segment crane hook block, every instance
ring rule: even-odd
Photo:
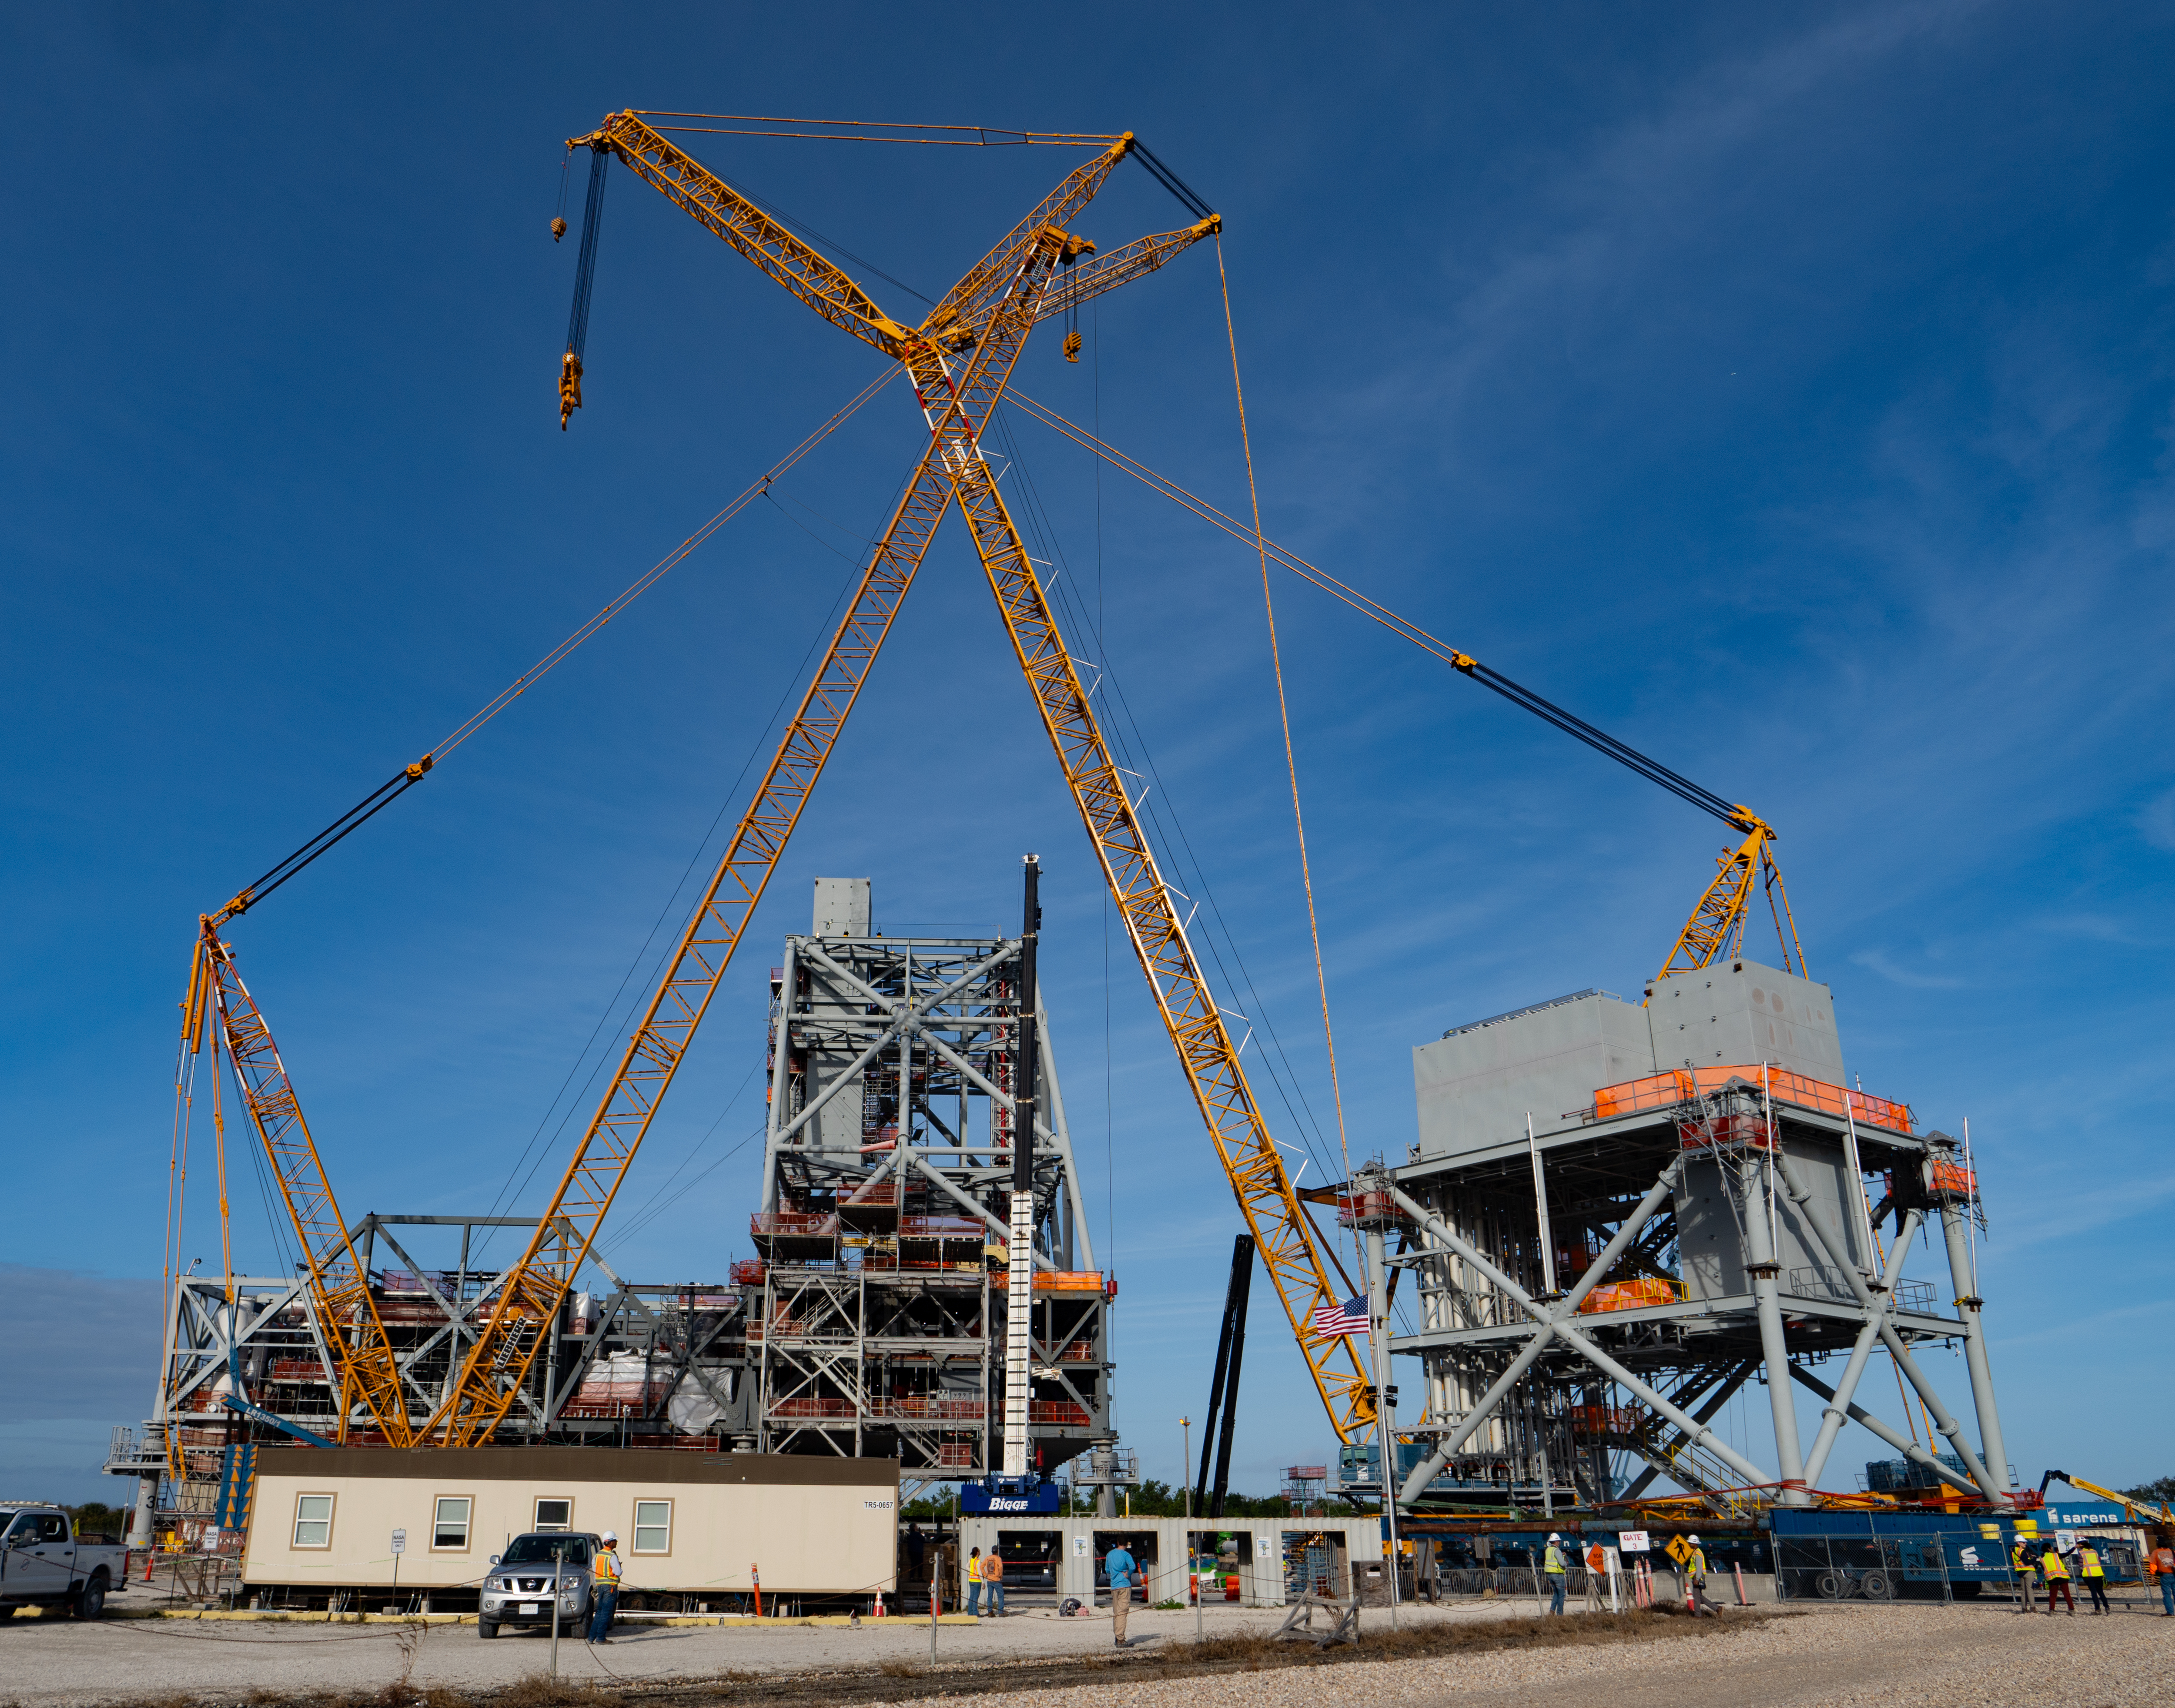
[[[565,431],[572,410],[582,406],[581,382],[583,370],[580,358],[570,350],[562,359],[562,371],[559,383],[559,393],[561,407],[561,429]]]
[[[1079,362],[1083,338],[1077,328],[1067,333],[1063,341],[1063,350],[1066,361],[1076,363]]]
[[[551,230],[553,240],[556,243],[562,239],[568,228],[567,224],[563,216],[555,216],[551,223]]]

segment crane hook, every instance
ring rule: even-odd
[[[568,228],[567,223],[563,216],[554,216],[551,228],[554,243],[562,239]]]
[[[1082,333],[1076,328],[1066,333],[1062,344],[1066,360],[1070,362],[1077,363],[1080,360],[1080,354],[1082,345]]]

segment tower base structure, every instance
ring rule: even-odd
[[[1978,1214],[1975,1174],[1955,1140],[1920,1129],[1909,1106],[1849,1086],[1827,988],[1745,960],[1659,981],[1643,1007],[1592,990],[1453,1029],[1414,1052],[1420,1139],[1404,1163],[1354,1174],[1346,1218],[1400,1226],[1418,1293],[1418,1329],[1391,1338],[1392,1353],[1418,1358],[1425,1374],[1424,1415],[1402,1429],[1398,1504],[1409,1508],[1598,1507],[1682,1489],[1719,1516],[1817,1504],[1843,1422],[1858,1421],[1910,1463],[1923,1485],[1999,1508],[2015,1504],[1974,1284],[1971,1223]],[[1863,1375],[1876,1353],[1892,1360],[1944,1442],[1924,1445],[1858,1402]],[[1753,1381],[1767,1386],[1776,1451],[1766,1465],[1725,1440],[1712,1420]],[[1960,1342],[1966,1350],[1978,1440],[1971,1439],[1918,1364],[1917,1347]],[[1943,1228],[1954,1298],[1901,1275],[1920,1227],[1937,1219]],[[1822,1402],[1810,1439],[1798,1428],[1798,1390]]]

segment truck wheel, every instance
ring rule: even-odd
[[[483,1640],[495,1639],[498,1634],[498,1623],[484,1619],[480,1617],[478,1625],[479,1637]]]
[[[71,1613],[79,1619],[95,1620],[101,1617],[108,1590],[108,1581],[104,1570],[95,1572],[78,1593],[71,1604]]]

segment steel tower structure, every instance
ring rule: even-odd
[[[1664,1478],[1721,1511],[1815,1500],[1845,1418],[1858,1422],[1918,1467],[1925,1486],[2005,1506],[2013,1489],[1981,1327],[1970,1223],[1978,1212],[1975,1176],[1953,1138],[1920,1130],[1908,1106],[1848,1087],[1828,987],[1744,959],[1657,980],[1642,1006],[1592,990],[1456,1028],[1415,1051],[1421,1139],[1403,1163],[1357,1172],[1340,1209],[1348,1223],[1399,1234],[1418,1292],[1418,1326],[1391,1343],[1424,1368],[1426,1402],[1397,1469],[1402,1505],[1592,1505],[1639,1498]],[[1857,1403],[1874,1350],[1887,1353],[1948,1450],[1932,1451]],[[1776,1446],[1773,1467],[1762,1467],[1711,1426],[1722,1407],[1755,1378],[1767,1386]],[[1920,1365],[1915,1348],[1945,1342],[1965,1350],[1979,1439],[1969,1438]],[[1902,1279],[1905,1256],[1923,1225],[1939,1221],[1955,1293],[1944,1307],[1931,1285]],[[1797,1389],[1822,1401],[1821,1421],[1809,1442],[1798,1427]]]

